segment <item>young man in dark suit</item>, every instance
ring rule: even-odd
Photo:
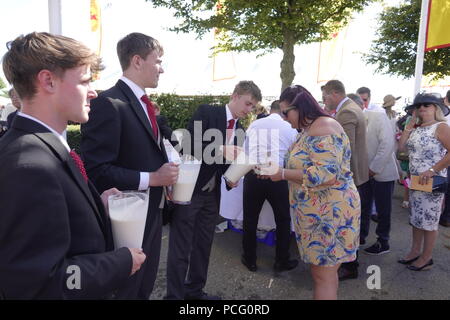
[[[102,201],[110,194],[118,190],[108,190],[101,198],[86,176],[80,159],[69,147],[63,135],[69,120],[82,123],[88,120],[90,100],[96,97],[96,92],[90,88],[91,73],[99,69],[99,59],[90,49],[73,39],[42,33],[33,33],[16,38],[9,46],[9,50],[2,59],[5,76],[22,98],[22,108],[7,133],[0,141],[0,298],[13,299],[90,299],[111,298],[115,290],[124,285],[130,276],[136,272],[145,259],[145,255],[138,249],[121,248],[114,251],[110,223]]]
[[[218,215],[220,199],[220,187],[222,176],[228,167],[221,154],[214,153],[208,154],[208,150],[212,150],[211,146],[224,145],[225,153],[238,143],[237,132],[242,127],[238,120],[248,115],[255,106],[262,98],[260,90],[252,81],[241,81],[236,86],[228,104],[223,106],[200,105],[189,122],[188,129],[190,136],[191,147],[189,153],[203,160],[190,205],[176,205],[171,217],[167,271],[167,292],[166,299],[184,299],[207,300],[219,299],[219,297],[206,294],[203,289],[206,284],[210,252],[215,230]],[[213,128],[218,135],[214,140],[206,138],[209,134],[214,135]],[[240,145],[244,142],[245,135],[241,135]]]
[[[81,148],[87,171],[97,188],[102,191],[114,186],[121,190],[146,190],[150,187],[150,198],[142,248],[148,258],[142,267],[115,296],[120,299],[148,299],[152,291],[156,277],[159,263],[162,231],[162,220],[161,211],[165,202],[164,186],[169,186],[175,183],[178,177],[178,166],[168,161],[161,135],[157,125],[154,107],[145,92],[145,88],[157,88],[159,77],[163,70],[161,65],[162,47],[156,39],[140,33],[131,33],[117,43],[117,52],[123,72],[122,76],[115,86],[101,93],[91,104],[90,121],[82,126],[82,135]]]

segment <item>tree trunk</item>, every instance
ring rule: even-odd
[[[294,64],[295,60],[294,49],[295,42],[293,33],[288,30],[284,30],[284,40],[282,49],[283,53],[283,58],[280,64],[281,70],[280,76],[282,83],[281,91],[290,86],[292,83],[295,77]]]

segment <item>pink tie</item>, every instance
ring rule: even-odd
[[[157,140],[158,136],[158,129],[155,112],[153,105],[147,95],[143,95],[141,98],[141,99],[146,105],[148,114],[152,127],[152,129]]]
[[[70,150],[70,155],[78,168],[86,183],[88,182],[88,177],[85,169],[84,164],[82,160],[77,153],[73,150],[71,152]]]

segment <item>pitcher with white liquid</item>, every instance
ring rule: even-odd
[[[116,249],[123,247],[134,248],[142,248],[143,237],[145,228],[148,209],[149,196],[149,192],[148,190],[144,192],[134,191],[124,191],[120,194],[109,196],[108,201],[109,213],[111,221],[114,243]]]
[[[183,155],[181,158],[181,162],[179,165],[179,172],[178,179],[175,185],[173,185],[172,202],[178,204],[185,205],[190,204],[191,200],[195,187],[199,173],[201,165],[201,161],[197,160],[193,157],[188,155]]]

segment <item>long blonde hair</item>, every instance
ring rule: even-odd
[[[441,107],[435,104],[432,105],[435,106],[436,109],[435,114],[435,120],[439,122],[447,122],[447,120],[444,115],[442,110]],[[418,118],[417,124],[420,125],[424,122],[423,121],[418,115],[417,120]]]

